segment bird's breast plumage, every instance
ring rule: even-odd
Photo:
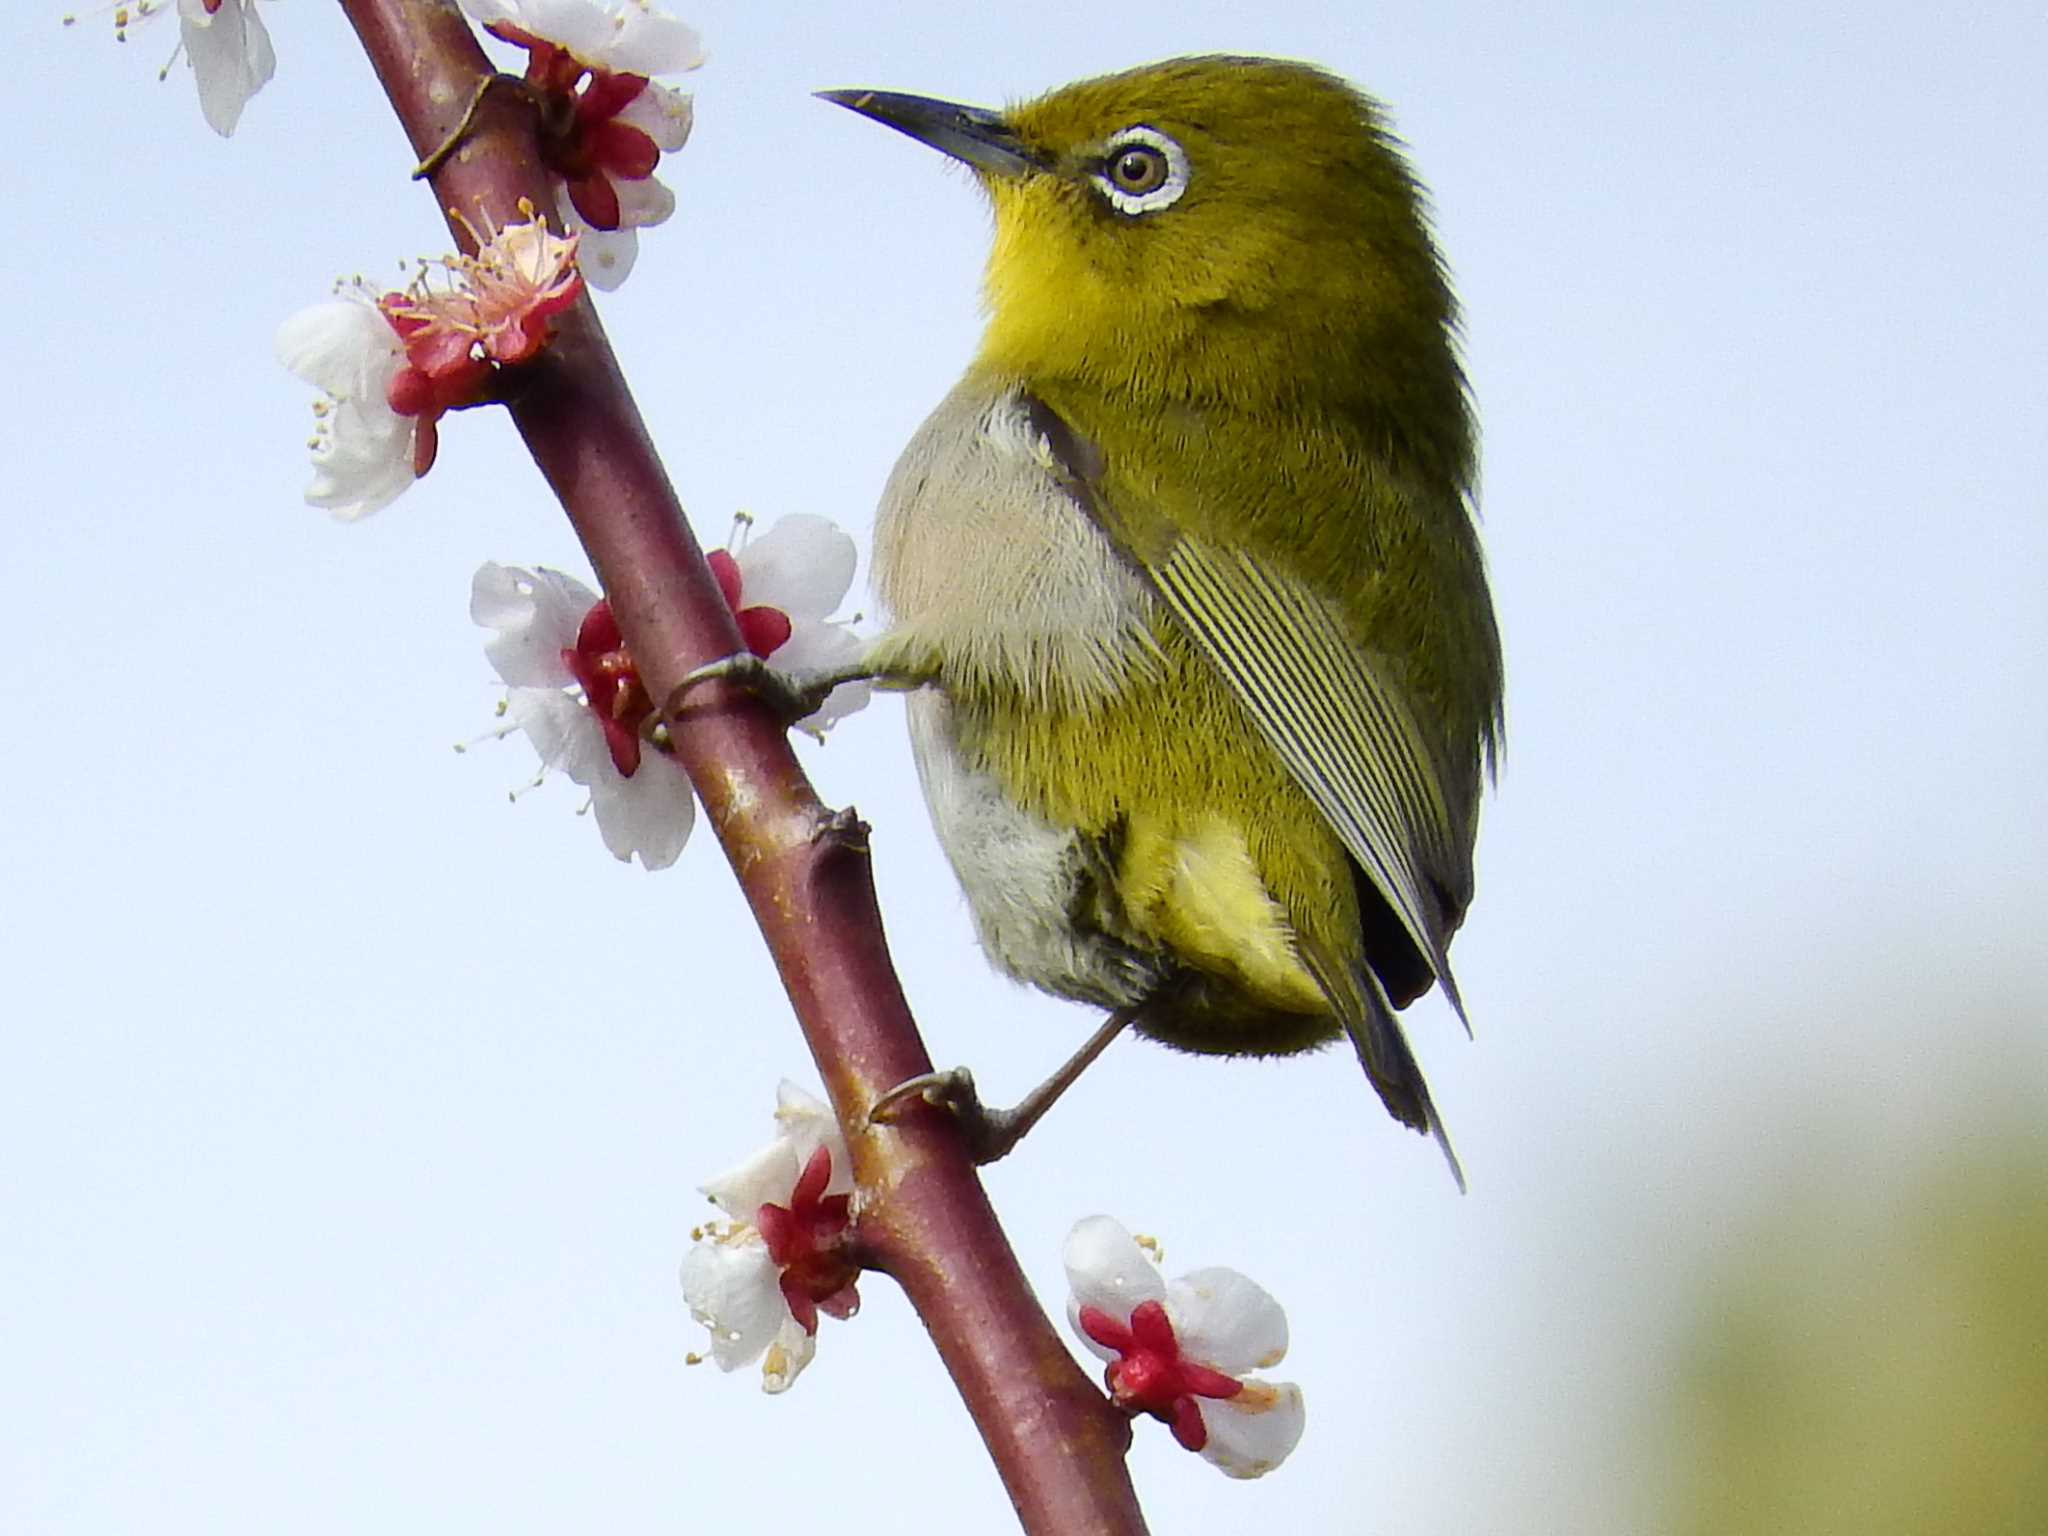
[[[1156,605],[1142,583],[1060,482],[1057,467],[1021,392],[971,374],[942,401],[905,448],[886,486],[877,515],[872,579],[890,625],[876,659],[898,675],[939,675],[955,687],[1006,686],[1032,697],[1107,698],[1156,662]]]

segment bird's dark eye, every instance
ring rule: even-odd
[[[1134,196],[1142,196],[1156,190],[1166,182],[1172,168],[1164,151],[1149,145],[1129,144],[1114,150],[1105,169],[1110,179],[1118,189]]]
[[[1130,125],[1109,139],[1100,150],[1099,168],[1089,174],[1097,190],[1117,213],[1134,218],[1157,213],[1175,204],[1190,186],[1189,157],[1173,139],[1147,124]]]

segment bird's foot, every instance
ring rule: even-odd
[[[683,712],[688,692],[709,681],[726,680],[741,686],[772,707],[787,727],[818,711],[835,688],[846,682],[865,680],[873,675],[867,668],[857,666],[812,672],[792,672],[776,669],[752,652],[739,652],[691,670],[669,694],[662,713],[664,718],[672,718]]]
[[[871,1124],[894,1124],[911,1102],[920,1101],[948,1111],[965,1136],[975,1165],[990,1164],[1009,1154],[1050,1105],[1032,1106],[1029,1100],[1015,1109],[993,1109],[982,1103],[971,1072],[962,1066],[912,1077],[880,1096],[868,1115]]]
[[[976,1166],[986,1165],[1007,1156],[1081,1074],[1138,1014],[1140,1008],[1130,1007],[1115,1010],[1073,1056],[1011,1109],[989,1109],[981,1100],[970,1071],[963,1067],[925,1074],[907,1080],[880,1096],[868,1115],[871,1124],[892,1124],[911,1101],[920,1100],[949,1111],[964,1132]]]

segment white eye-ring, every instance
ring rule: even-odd
[[[1105,144],[1099,169],[1091,178],[1109,203],[1123,214],[1135,216],[1159,211],[1175,203],[1188,188],[1190,169],[1186,154],[1175,140],[1149,127],[1135,126],[1119,131]]]

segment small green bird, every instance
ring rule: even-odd
[[[1115,1010],[1098,1046],[1123,1022],[1175,1048],[1224,1055],[1292,1054],[1347,1035],[1390,1113],[1451,1148],[1395,1013],[1437,983],[1463,1015],[1445,953],[1471,899],[1477,804],[1501,735],[1502,658],[1473,520],[1474,430],[1455,343],[1457,308],[1412,175],[1378,105],[1333,76],[1297,62],[1202,56],[1083,81],[1002,113],[873,90],[823,94],[965,162],[992,200],[996,228],[984,282],[989,321],[978,355],[901,455],[878,510],[873,577],[890,622],[867,668],[906,686],[914,751],[938,835],[967,895],[980,941],[997,968],[1050,992]]]

